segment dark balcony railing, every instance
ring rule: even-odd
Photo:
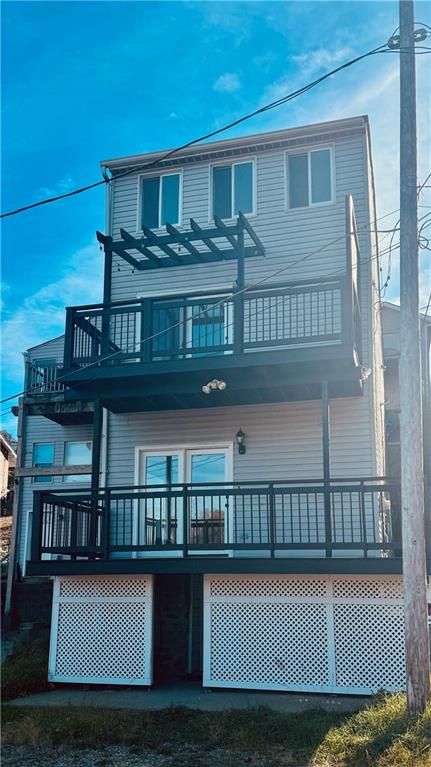
[[[337,279],[317,279],[256,287],[236,296],[230,292],[208,291],[183,295],[141,299],[110,304],[69,308],[66,322],[65,367],[70,368],[100,361],[104,365],[138,361],[176,360],[199,356],[206,356],[325,342],[359,343],[360,325],[359,306],[351,279],[345,276]]]
[[[326,488],[323,481],[226,483],[214,485],[183,485],[132,487],[105,489],[93,495],[88,492],[36,492],[33,517],[32,560],[39,561],[47,555],[108,560],[117,556],[139,556],[139,552],[154,555],[169,551],[175,556],[247,554],[258,556],[303,555],[326,556],[390,556],[400,549],[400,542],[393,533],[400,529],[393,517],[398,506],[399,487],[394,481],[379,479],[333,480]],[[325,493],[330,502],[325,504]]]
[[[57,394],[63,392],[65,388],[63,382],[59,379],[63,373],[63,369],[61,365],[53,364],[46,364],[34,362],[26,362],[26,391],[28,396],[33,397],[46,397],[53,394]]]

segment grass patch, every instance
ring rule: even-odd
[[[172,708],[159,711],[140,711],[105,709],[90,707],[29,708],[5,706],[3,717],[3,742],[55,746],[66,745],[76,748],[96,748],[108,745],[125,746],[134,749],[150,749],[160,753],[171,753],[183,745],[195,745],[205,750],[219,748],[273,757],[275,764],[291,767],[308,764],[312,767],[431,767],[431,705],[421,718],[407,715],[404,695],[377,696],[370,707],[353,714],[318,710],[282,714],[263,708],[219,712],[197,711],[185,708]]]
[[[29,638],[21,642],[6,659],[2,666],[1,691],[3,701],[46,690],[49,686],[47,681],[49,641],[47,634],[33,638]]]
[[[425,713],[418,717],[407,714],[405,695],[376,695],[373,705],[351,716],[340,726],[331,728],[316,751],[311,763],[312,767],[431,767],[431,703]]]

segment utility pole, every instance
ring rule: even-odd
[[[411,712],[423,712],[430,695],[429,664],[429,643],[427,619],[426,561],[424,506],[421,354],[420,349],[417,202],[416,98],[414,20],[413,0],[400,0],[399,7],[400,29],[400,296],[401,318],[400,387],[401,490],[402,510],[402,532],[406,659],[406,683],[408,707]]]

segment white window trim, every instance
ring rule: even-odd
[[[32,444],[31,462],[32,468],[36,468],[34,459],[35,455],[35,445],[53,445],[53,461],[50,466],[46,465],[47,468],[51,468],[55,466],[55,455],[56,445],[55,441],[51,440],[45,441],[33,441]],[[49,480],[42,483],[38,483],[36,477],[32,477],[32,484],[39,484],[48,485],[53,484],[54,480],[54,476],[51,476]]]
[[[67,445],[74,444],[91,443],[91,450],[93,451],[93,439],[74,439],[72,440],[65,440],[63,448],[63,466],[65,467],[69,464],[66,464],[66,453]],[[76,480],[67,482],[65,478],[66,475],[63,475],[62,480],[63,483],[73,485],[73,484],[80,485],[86,485],[90,484],[91,478],[90,474],[85,480]],[[81,464],[87,466],[91,466],[91,462],[87,464]],[[67,475],[73,477],[77,475]]]
[[[172,225],[182,227],[183,189],[183,168],[175,171],[158,172],[146,173],[138,174],[137,181],[138,181],[136,230],[136,234],[143,235],[142,224],[142,198],[143,180],[157,177],[161,179],[165,176],[179,176],[179,193],[178,212],[179,222],[170,222]],[[161,219],[162,191],[162,183],[159,183],[159,203],[158,214],[159,222]],[[152,229],[155,234],[167,232],[165,225]]]
[[[335,175],[335,148],[333,144],[330,145],[315,145],[296,149],[295,151],[284,151],[284,184],[285,206],[285,211],[301,211],[313,208],[331,205],[335,204],[336,200]],[[330,150],[331,193],[331,200],[314,203],[311,200],[311,166],[310,155],[314,152],[323,150]],[[290,207],[289,202],[289,183],[288,160],[289,156],[300,155],[306,154],[308,159],[308,186],[309,204],[305,206],[295,207]]]
[[[225,441],[225,442],[189,444],[180,443],[167,445],[161,445],[135,446],[135,459],[134,482],[135,488],[139,486],[139,481],[141,460],[141,456],[175,453],[179,456],[178,470],[183,474],[179,478],[179,484],[189,483],[188,476],[190,467],[189,460],[189,453],[223,452],[226,456],[225,472],[226,476],[225,482],[229,483],[233,483],[233,465],[234,445],[234,441]],[[232,536],[233,515],[229,521],[229,531],[225,531],[230,536]],[[150,552],[150,556],[162,558],[164,554],[160,551],[155,554]],[[132,552],[132,558],[138,558],[142,557],[142,552]],[[220,552],[232,556],[232,550],[225,549]],[[201,551],[200,554],[210,555],[212,551]],[[166,556],[172,556],[172,552],[167,552]],[[182,556],[180,552],[177,556]]]
[[[243,213],[249,218],[253,218],[257,216],[257,157],[253,156],[237,160],[230,161],[225,159],[209,164],[208,169],[209,186],[208,205],[208,224],[214,223],[213,208],[213,167],[233,167],[237,165],[252,163],[252,187],[253,209],[251,213]],[[231,172],[231,195],[232,209],[234,204],[234,172]],[[235,222],[238,215],[232,215],[231,217],[222,219],[225,222]]]

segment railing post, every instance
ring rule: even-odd
[[[70,503],[71,508],[70,513],[71,517],[70,528],[70,540],[71,556],[73,560],[76,560],[76,552],[78,544],[78,515],[77,502],[73,501]],[[91,516],[90,518],[90,530],[91,528]]]
[[[244,255],[244,231],[242,228],[237,235],[237,277],[235,291],[240,293],[234,297],[234,306],[233,345],[233,350],[235,354],[239,354],[243,352],[244,342],[244,295],[243,290],[245,282]],[[240,225],[240,221],[238,218],[238,225]]]
[[[183,540],[182,544],[183,554],[183,558],[187,557],[188,541],[188,495],[187,491],[188,489],[188,485],[184,485],[183,488]]]
[[[367,539],[366,519],[365,500],[364,483],[360,482],[359,488],[360,500],[360,516],[362,536],[362,541],[364,554],[364,558],[368,558]],[[374,522],[375,525],[375,519]]]
[[[33,507],[32,528],[31,551],[31,561],[39,561],[41,558],[42,532],[43,518],[43,493],[40,491],[35,491],[33,497]]]
[[[102,311],[102,320],[101,337],[101,341],[100,356],[104,357],[108,356],[109,352],[109,346],[110,324],[110,313],[109,309],[104,304]]]
[[[64,351],[64,367],[66,370],[73,367],[74,332],[74,307],[67,307],[66,310],[65,336]]]
[[[110,556],[110,529],[111,507],[111,494],[109,488],[105,488],[105,507],[101,517],[101,522],[102,526],[101,537],[103,545],[103,556],[104,560],[109,560]]]
[[[275,499],[274,488],[273,483],[269,483],[269,501],[270,523],[270,556],[273,558],[275,555],[275,526],[276,522],[275,517]]]
[[[330,426],[329,419],[330,415],[328,381],[322,382],[322,436],[323,468],[324,490],[324,513],[325,529],[326,557],[332,557],[332,530],[331,507],[330,470]]]
[[[150,362],[152,358],[152,340],[149,338],[152,334],[152,298],[146,298],[142,300],[140,337],[139,342],[139,349],[141,356],[143,362]],[[150,339],[144,341],[142,339]]]

